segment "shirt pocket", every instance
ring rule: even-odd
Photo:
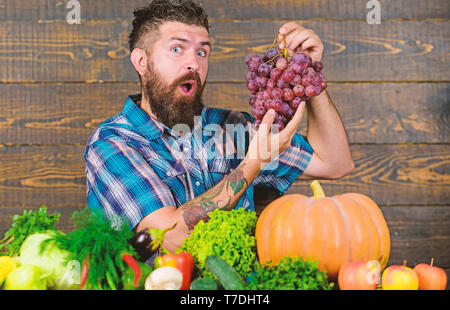
[[[181,164],[174,161],[167,161],[159,157],[149,157],[147,159],[150,165],[162,181],[170,191],[172,195],[177,207],[185,203],[190,200],[192,195],[189,191],[187,183],[187,173]]]

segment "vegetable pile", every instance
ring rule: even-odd
[[[0,257],[0,288],[7,290],[83,289],[92,290],[133,290],[137,289],[158,290],[215,290],[219,289],[232,290],[265,289],[330,289],[325,272],[318,271],[317,262],[283,259],[277,266],[260,265],[256,253],[255,229],[258,218],[255,212],[239,209],[228,211],[216,210],[210,213],[208,222],[200,221],[176,253],[171,253],[162,247],[165,233],[176,225],[162,229],[151,228],[135,233],[130,230],[127,221],[110,222],[102,212],[93,212],[86,208],[71,215],[75,230],[65,233],[56,229],[55,225],[61,216],[57,213],[48,215],[46,207],[33,211],[25,211],[23,215],[13,216],[13,224],[0,245],[5,251]],[[153,255],[151,265],[143,262]]]

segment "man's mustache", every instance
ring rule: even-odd
[[[185,75],[175,80],[171,85],[171,89],[174,90],[181,84],[182,84],[187,81],[191,80],[195,80],[197,85],[197,88],[201,89],[202,87],[202,85],[200,77],[198,73],[199,72],[191,71]]]

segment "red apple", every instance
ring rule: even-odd
[[[404,261],[404,265],[393,265],[385,269],[382,276],[382,290],[417,290],[419,286],[419,279],[417,273],[412,269],[406,266],[406,261]]]
[[[338,276],[338,282],[340,290],[376,290],[380,275],[379,264],[377,261],[352,261],[348,262],[341,266]]]
[[[430,265],[423,263],[419,264],[414,267],[414,270],[417,274],[419,278],[419,290],[445,290],[447,285],[447,275],[444,269],[439,267],[433,266],[433,257]]]

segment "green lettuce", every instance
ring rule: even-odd
[[[201,221],[196,225],[188,238],[184,239],[183,246],[176,252],[188,252],[192,254],[198,276],[206,278],[215,278],[205,266],[205,261],[208,256],[212,255],[219,256],[229,264],[244,278],[252,272],[253,266],[256,260],[256,241],[254,235],[257,219],[256,213],[252,211],[246,211],[242,209],[227,211],[217,209],[209,214],[210,218],[208,222]]]

